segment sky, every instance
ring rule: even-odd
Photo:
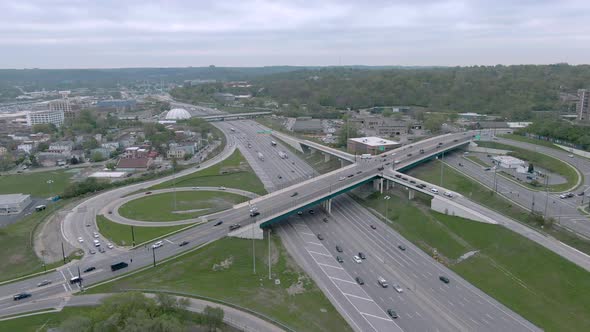
[[[590,0],[375,0],[298,0],[294,1],[244,0],[235,1],[171,0],[154,1],[146,0],[0,0],[0,68],[95,68],[217,66],[326,65],[365,65],[446,66],[568,63],[581,64],[590,62]]]

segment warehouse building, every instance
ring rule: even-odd
[[[30,195],[20,194],[8,194],[4,195],[0,195],[0,215],[6,216],[7,215],[16,215],[22,212],[27,206],[31,204],[31,200]]]

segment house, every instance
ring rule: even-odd
[[[144,171],[148,169],[152,165],[153,161],[152,159],[147,157],[141,158],[120,158],[117,165],[116,169],[119,171],[126,171],[130,172],[137,171]]]
[[[25,153],[30,154],[34,146],[34,143],[31,141],[26,141],[16,147],[18,151],[19,150],[25,152]]]
[[[120,145],[120,143],[118,142],[106,142],[101,144],[101,147],[104,148],[108,149],[112,151],[118,149]]]
[[[65,165],[66,163],[66,157],[60,153],[48,152],[41,152],[36,155],[38,163],[44,167],[53,167],[59,165]]]
[[[149,153],[148,149],[135,146],[136,147],[129,147],[125,148],[125,149],[122,156],[124,158],[142,158],[147,157],[148,153]]]
[[[170,147],[167,153],[167,156],[169,159],[174,158],[178,159],[182,159],[187,155],[194,155],[195,151],[195,146],[193,145],[188,145],[182,146],[172,143],[174,144],[170,144]]]
[[[4,147],[0,146],[0,156],[3,156],[8,154],[8,149]]]
[[[60,153],[65,155],[69,155],[73,149],[74,145],[75,144],[71,141],[57,141],[59,142],[54,142],[50,144],[48,150],[46,151],[51,152]]]

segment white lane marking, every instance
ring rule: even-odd
[[[63,284],[62,284],[64,288],[65,291],[68,292],[68,290],[65,283]]]
[[[166,241],[170,243],[170,244],[174,244],[175,243],[167,239],[163,239]]]
[[[342,292],[343,295],[356,298],[364,300],[369,302],[373,302],[375,301],[370,298],[367,298],[360,296],[348,293]]]
[[[479,326],[480,324],[475,320],[471,318],[468,318],[477,325]]]
[[[320,243],[314,242],[306,242],[307,244],[311,244],[319,246],[323,246],[322,247],[324,246]]]
[[[310,235],[315,236],[315,234],[307,232],[301,231],[300,234]]]
[[[364,315],[380,319],[388,321],[392,321],[392,319],[387,317],[386,318],[379,316],[374,315],[372,314],[361,312],[359,312],[363,315]]]
[[[339,266],[335,266],[327,264],[321,263],[316,263],[319,265],[325,266],[337,269],[344,270],[343,268]]]
[[[332,255],[321,253],[313,251],[306,249],[309,253],[310,253],[316,254],[328,257],[332,257]]]
[[[353,284],[357,285],[355,284],[357,283],[352,281],[341,279],[342,278],[332,277],[328,275],[326,275],[331,279],[332,279],[348,283]]]

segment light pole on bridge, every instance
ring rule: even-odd
[[[383,198],[385,202],[385,212],[386,220],[388,220],[388,203],[391,198],[391,197],[387,195]]]

